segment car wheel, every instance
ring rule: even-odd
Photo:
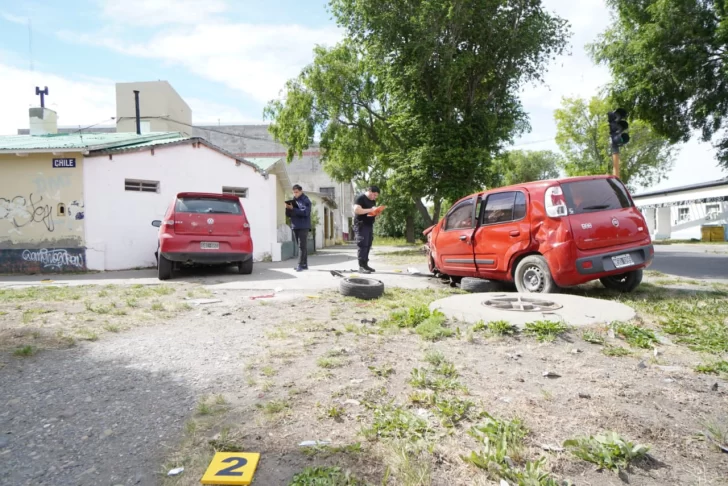
[[[500,290],[500,286],[498,283],[488,280],[476,278],[466,277],[461,279],[460,284],[460,289],[472,293],[496,292]]]
[[[252,274],[253,270],[253,260],[252,258],[243,262],[239,262],[238,265],[239,274],[247,275]]]
[[[173,268],[173,262],[161,255],[158,255],[158,276],[159,280],[168,280],[172,278]]]
[[[515,282],[518,292],[523,293],[553,293],[557,291],[558,287],[554,281],[546,260],[541,255],[533,255],[525,258],[518,264],[515,274]]]
[[[341,294],[345,296],[355,297],[360,299],[369,300],[378,298],[382,296],[384,292],[384,284],[378,280],[367,278],[345,278],[341,280],[339,289]]]
[[[643,270],[636,270],[625,274],[601,278],[600,280],[603,285],[608,289],[624,293],[629,293],[634,291],[640,284],[643,278]]]

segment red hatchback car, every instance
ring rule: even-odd
[[[250,232],[250,226],[243,207],[238,196],[228,194],[194,193],[179,193],[167,211],[163,221],[153,221],[152,225],[159,228],[159,246],[157,254],[159,280],[171,279],[174,268],[187,264],[236,264],[241,274],[251,274],[253,269],[253,244]]]
[[[611,176],[590,176],[528,183],[495,189],[466,197],[457,202],[440,222],[426,230],[429,266],[433,273],[449,276],[456,280],[462,277],[472,277],[500,281],[514,282],[520,293],[547,293],[556,291],[560,287],[574,286],[598,279],[608,288],[629,293],[640,284],[644,268],[650,265],[655,254],[645,219],[635,206],[627,190],[620,180]]]

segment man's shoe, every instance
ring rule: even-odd
[[[375,273],[376,271],[376,270],[372,268],[371,268],[368,264],[363,267],[365,268],[371,273]]]
[[[306,268],[302,266],[298,265],[300,266],[298,266],[293,269],[297,272],[300,272],[306,270]]]
[[[369,269],[364,266],[360,266],[359,269],[359,273],[365,274],[369,274],[372,273]]]

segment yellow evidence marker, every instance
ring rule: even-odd
[[[217,452],[201,480],[201,484],[208,485],[250,485],[252,480],[260,458],[260,453]]]

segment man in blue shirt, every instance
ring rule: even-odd
[[[286,204],[286,216],[290,217],[292,229],[298,242],[299,250],[298,266],[294,269],[298,272],[303,271],[308,269],[307,256],[307,242],[308,234],[311,228],[311,211],[312,205],[310,199],[304,194],[301,186],[297,184],[292,187],[294,198],[290,204]]]

